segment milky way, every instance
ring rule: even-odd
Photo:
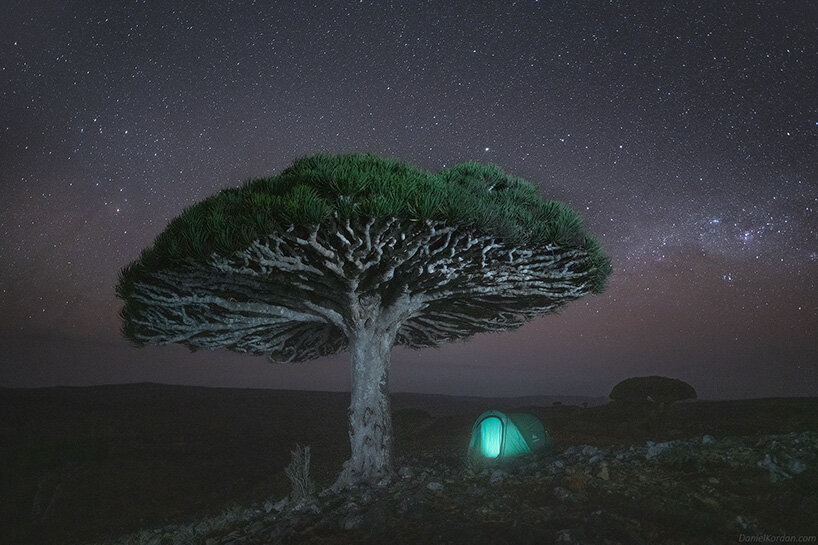
[[[579,212],[612,257],[615,271],[607,293],[571,304],[559,315],[542,318],[516,332],[479,337],[468,343],[422,352],[394,351],[392,389],[462,394],[607,394],[614,383],[629,376],[659,374],[688,379],[703,397],[818,395],[818,293],[815,282],[818,266],[818,6],[805,2],[704,2],[702,6],[645,2],[316,2],[178,4],[163,3],[23,2],[7,4],[0,27],[0,183],[0,385],[88,384],[142,381],[281,388],[344,389],[348,385],[344,356],[291,367],[270,366],[261,358],[223,353],[190,354],[176,347],[133,349],[118,334],[116,275],[185,207],[225,187],[283,170],[297,157],[320,152],[366,151],[394,157],[434,170],[472,159],[496,164],[539,185],[545,198],[562,200]]]

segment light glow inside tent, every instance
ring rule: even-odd
[[[500,419],[496,417],[484,418],[480,425],[480,445],[483,455],[489,458],[494,458],[498,457],[500,453],[503,434],[503,425]]]
[[[508,457],[530,454],[539,450],[552,447],[553,441],[541,420],[536,415],[528,413],[511,413],[505,414],[496,410],[488,410],[479,416],[472,427],[472,433],[469,442],[468,455],[471,462],[487,461],[498,462]]]

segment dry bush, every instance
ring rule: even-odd
[[[296,502],[305,498],[312,496],[315,490],[315,486],[310,477],[309,469],[310,463],[310,446],[302,447],[296,443],[295,450],[291,451],[291,462],[285,469],[285,473],[291,484],[291,489],[290,499]]]

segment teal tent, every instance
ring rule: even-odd
[[[531,453],[551,445],[552,441],[541,420],[532,414],[524,413],[510,413],[506,414],[495,410],[491,410],[480,415],[473,426],[468,452],[470,460],[497,460],[507,457]]]

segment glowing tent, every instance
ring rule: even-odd
[[[510,413],[506,414],[499,411],[491,410],[479,416],[473,427],[468,452],[470,460],[497,460],[507,457],[531,453],[544,448],[552,443],[552,439],[546,430],[542,422],[536,416],[526,413]]]

